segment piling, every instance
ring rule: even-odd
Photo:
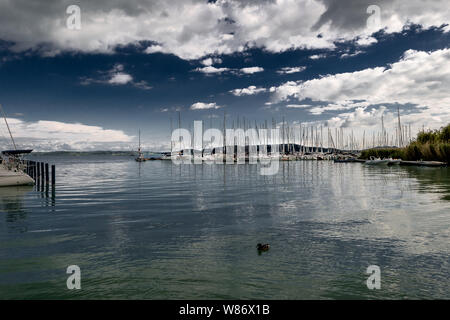
[[[36,179],[36,163],[37,162],[33,161],[30,163],[32,164],[31,168],[32,172],[31,171],[32,175],[32,177],[35,181]]]
[[[35,181],[36,179],[36,162],[34,161],[32,161],[32,176]]]
[[[55,187],[55,183],[56,179],[55,180],[56,175],[55,170],[55,165],[52,165],[51,167],[52,171],[51,182],[53,188]]]
[[[43,191],[45,186],[49,190],[50,184],[54,190],[56,183],[56,170],[55,165],[51,165],[51,169],[49,163],[30,161],[32,160],[24,160],[23,163],[25,166],[24,172],[32,178],[35,182],[37,189]]]
[[[46,186],[49,186],[49,164],[47,163],[45,163],[45,178]]]
[[[43,162],[41,162],[41,185],[43,191],[45,184],[45,166]]]
[[[40,163],[38,162],[36,162],[36,175],[35,179],[37,188],[39,189],[40,181]]]

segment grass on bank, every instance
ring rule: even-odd
[[[404,148],[378,148],[363,150],[360,157],[362,159],[368,159],[372,156],[379,158],[392,158],[401,159],[407,161],[416,161],[420,160],[429,161],[440,161],[450,163],[450,124],[438,130],[424,132],[420,132],[415,140],[406,147]]]

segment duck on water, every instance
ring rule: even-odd
[[[268,251],[270,247],[270,245],[268,244],[264,244],[258,243],[257,245],[257,249],[259,252],[264,251]]]

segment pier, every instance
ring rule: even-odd
[[[53,191],[55,190],[56,180],[56,169],[55,165],[51,165],[47,163],[28,160],[24,160],[25,165],[24,172],[34,179],[37,190],[48,190],[51,186]]]

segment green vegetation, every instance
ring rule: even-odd
[[[440,161],[450,163],[450,124],[438,130],[424,132],[420,132],[415,140],[406,147],[404,148],[375,148],[362,151],[360,158],[363,159],[368,159],[372,156],[382,158],[394,158],[409,161],[416,161],[420,160],[431,161]]]

